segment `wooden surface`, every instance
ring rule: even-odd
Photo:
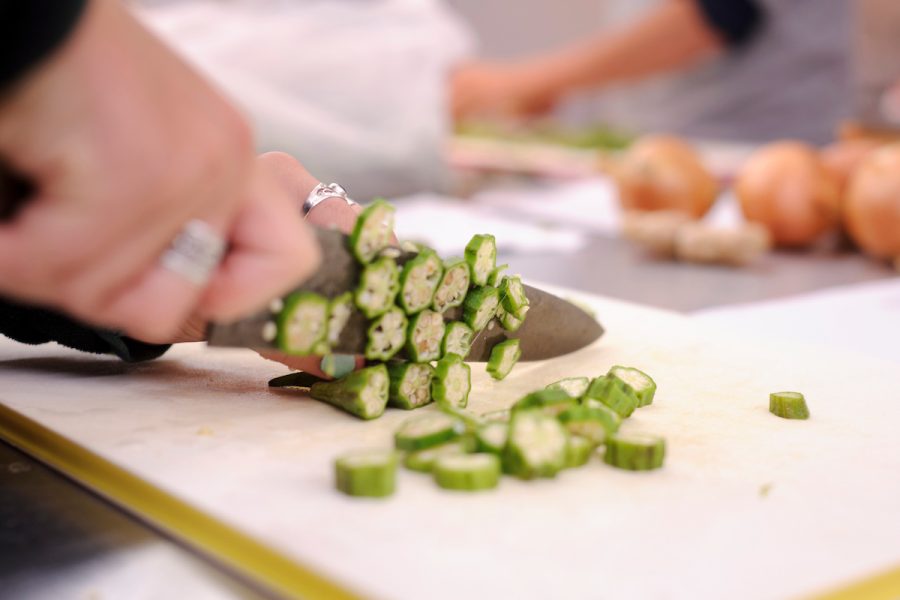
[[[666,435],[670,453],[662,471],[636,474],[613,470],[598,461],[549,481],[527,483],[506,479],[496,492],[474,495],[444,493],[422,475],[403,472],[397,496],[384,502],[347,499],[332,490],[331,463],[336,454],[356,447],[389,445],[392,431],[409,414],[391,410],[378,422],[361,422],[305,398],[267,391],[264,382],[283,370],[245,351],[186,346],[151,364],[132,366],[53,348],[24,349],[9,342],[0,343],[0,399],[3,403],[303,563],[367,596],[389,598],[521,597],[544,598],[787,597],[821,591],[900,564],[900,403],[895,399],[900,377],[894,365],[858,357],[723,337],[674,314],[597,298],[591,299],[609,333],[590,349],[551,361],[520,365],[506,382],[493,382],[476,368],[471,408],[480,412],[507,406],[524,392],[564,376],[602,374],[612,364],[634,365],[649,371],[660,385],[655,405],[638,411],[625,428]],[[813,417],[807,422],[784,421],[767,413],[767,392],[792,388],[806,393]]]

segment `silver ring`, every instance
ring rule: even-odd
[[[183,277],[197,286],[202,286],[207,283],[224,256],[226,249],[226,241],[211,226],[203,221],[195,219],[187,222],[160,259],[161,266],[166,269]]]
[[[304,216],[308,215],[311,210],[320,203],[329,198],[339,198],[345,201],[347,205],[353,206],[358,204],[350,198],[342,186],[336,183],[319,183],[312,190],[302,205],[302,212]]]

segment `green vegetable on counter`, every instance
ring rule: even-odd
[[[432,402],[431,385],[434,374],[434,369],[429,363],[396,362],[386,364],[390,380],[388,406],[408,410],[419,408]]]
[[[769,411],[775,415],[787,419],[808,419],[810,415],[805,399],[802,393],[796,392],[779,392],[770,394],[769,407]]]
[[[514,413],[509,426],[509,438],[503,453],[503,470],[522,479],[531,479],[539,477],[553,477],[566,466],[568,435],[565,429],[557,419],[536,410],[522,410]]]
[[[556,389],[564,391],[572,398],[579,398],[585,394],[590,384],[590,379],[587,377],[568,377],[547,385],[545,389]]]
[[[282,352],[293,355],[307,355],[319,350],[321,345],[326,339],[328,328],[329,300],[319,295],[311,292],[297,292],[288,296],[277,318],[277,328],[276,341],[279,348]]]
[[[369,327],[367,343],[364,354],[367,359],[385,361],[395,356],[407,341],[407,319],[402,310],[394,307],[372,321]]]
[[[497,456],[490,454],[445,454],[437,458],[433,464],[434,479],[439,487],[446,489],[462,491],[481,491],[495,488],[499,483],[501,472],[500,460]]]
[[[400,306],[410,315],[420,312],[431,305],[437,288],[441,280],[443,269],[442,263],[437,254],[432,251],[426,251],[420,253],[404,265],[399,277],[400,289],[398,299]]]
[[[362,211],[357,219],[353,230],[349,238],[350,250],[360,263],[365,264],[370,262],[385,248],[391,244],[393,234],[395,211],[394,207],[382,200],[376,200]]]
[[[489,286],[475,287],[468,294],[464,302],[463,309],[463,320],[473,331],[477,332],[481,331],[496,314],[500,301],[498,289]]]
[[[441,354],[446,355],[452,353],[464,358],[468,355],[475,335],[473,330],[466,324],[458,321],[454,321],[446,324],[444,337],[441,344]]]
[[[335,462],[335,468],[336,486],[339,491],[351,496],[379,498],[393,495],[396,486],[397,456],[395,452],[384,450],[360,450],[340,456]]]
[[[444,262],[443,272],[433,296],[432,307],[436,312],[442,313],[449,309],[460,305],[464,302],[470,286],[471,277],[468,263],[461,259]]]
[[[389,379],[386,367],[382,364],[352,372],[343,378],[335,381],[326,381],[314,383],[309,390],[312,398],[325,402],[363,419],[372,419],[380,416],[384,411],[387,403],[389,391]]]
[[[414,451],[428,448],[448,442],[459,435],[460,424],[458,420],[443,413],[438,412],[418,416],[405,421],[395,433],[395,445],[398,450]]]
[[[519,360],[521,356],[520,344],[518,339],[509,339],[495,345],[492,349],[488,363],[487,361],[486,369],[490,376],[496,380],[502,380],[508,375]]]
[[[388,257],[381,257],[365,266],[360,277],[360,281],[355,293],[354,299],[357,306],[364,315],[370,319],[378,316],[386,312],[393,307],[395,298],[399,290],[399,271],[394,260]]]
[[[465,408],[468,402],[468,398],[471,387],[471,369],[458,354],[448,354],[435,364],[435,374],[432,384],[432,396],[436,402],[449,405],[458,408]]]
[[[605,445],[604,462],[615,467],[628,470],[639,471],[650,470],[660,468],[663,464],[665,456],[665,440],[658,436],[633,434],[629,435],[616,434],[607,438]]]
[[[612,366],[607,374],[610,377],[617,378],[632,388],[637,396],[637,407],[643,407],[651,404],[653,400],[657,387],[653,379],[641,370],[632,367]]]
[[[441,348],[445,333],[445,324],[441,314],[430,310],[424,310],[411,318],[408,328],[408,333],[406,347],[406,352],[409,359],[415,362],[426,362],[436,360],[441,356]]]

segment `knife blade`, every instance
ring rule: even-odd
[[[530,309],[522,326],[515,332],[507,332],[494,320],[476,336],[466,361],[486,362],[494,345],[505,339],[519,338],[523,361],[543,360],[570,353],[588,345],[600,337],[604,331],[598,321],[578,306],[539,289],[526,285],[525,290],[530,302]],[[355,289],[361,272],[361,267],[349,251],[346,236],[334,230],[316,229],[323,257],[322,265],[312,277],[292,291],[311,291],[330,298]],[[206,334],[210,346],[245,347],[260,350],[278,350],[277,345],[263,334],[276,317],[276,312],[267,307],[232,323],[212,323]],[[367,339],[368,322],[360,312],[354,311],[332,351],[350,354],[363,354]],[[444,315],[445,321],[458,320],[462,318],[462,306],[448,310]],[[398,250],[397,263],[404,262],[416,254]]]

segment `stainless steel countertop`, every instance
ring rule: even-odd
[[[146,594],[137,590],[128,597],[182,597],[187,586],[197,598],[257,598],[261,592],[62,476],[0,442],[0,598],[91,598],[91,582],[120,573],[134,580],[144,576],[155,585]],[[782,297],[824,288],[880,279],[894,275],[892,269],[854,254],[825,252],[811,254],[775,253],[751,269],[732,269],[654,261],[621,240],[598,236],[583,250],[572,256],[501,256],[514,272],[531,279],[684,312],[710,307]],[[179,567],[177,576],[162,576],[157,571],[160,553]]]

